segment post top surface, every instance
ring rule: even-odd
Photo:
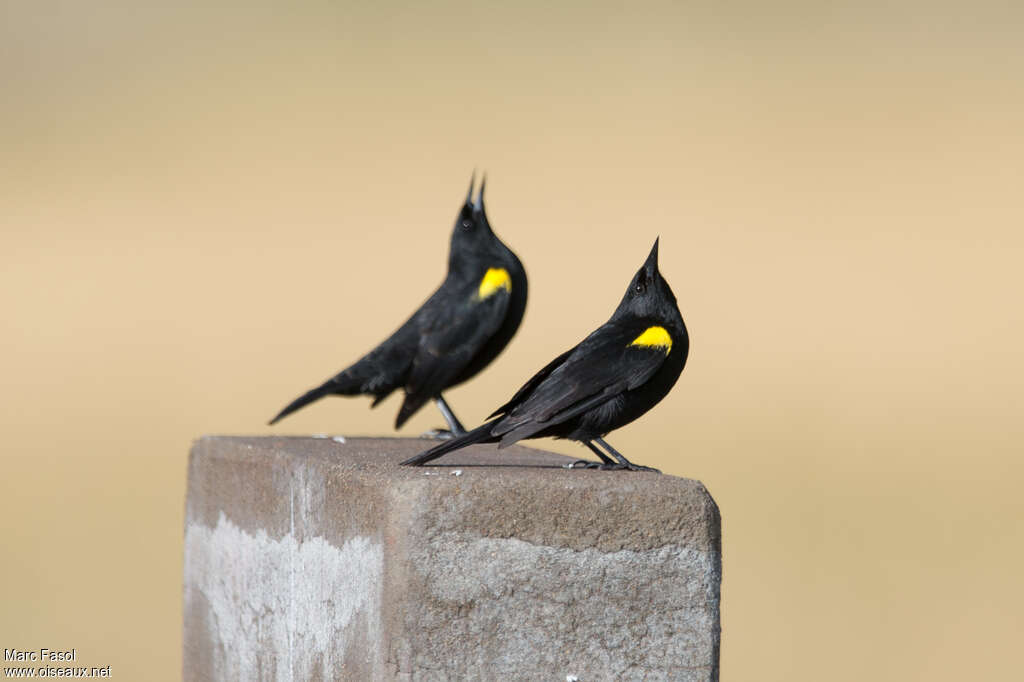
[[[717,506],[700,481],[650,472],[608,471],[563,468],[575,458],[516,445],[499,450],[493,444],[468,446],[424,467],[399,466],[400,462],[430,447],[434,441],[418,438],[375,438],[204,436],[194,442],[190,471],[190,518],[213,526],[222,511],[244,525],[260,526],[258,519],[296,498],[297,489],[305,495],[324,495],[369,529],[385,508],[405,509],[412,520],[439,531],[456,528],[489,537],[520,537],[532,542],[579,548],[595,546],[608,550],[625,547],[652,548],[684,540],[693,546],[713,549],[719,546],[720,524]]]
[[[247,453],[307,458],[343,470],[400,480],[416,480],[438,476],[483,476],[503,482],[539,480],[550,481],[553,476],[564,482],[583,481],[590,485],[618,487],[623,484],[641,484],[646,487],[701,485],[696,480],[648,472],[606,471],[564,468],[568,463],[581,459],[594,459],[583,450],[578,458],[518,445],[500,449],[494,444],[471,445],[420,467],[399,466],[400,462],[429,448],[438,442],[427,438],[312,436],[255,436],[205,435],[196,440],[192,451],[245,458]]]

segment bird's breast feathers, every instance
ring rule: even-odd
[[[479,301],[485,300],[502,289],[511,292],[511,278],[507,270],[502,267],[492,267],[487,270],[480,282],[475,297]]]
[[[630,346],[636,346],[660,350],[668,354],[671,350],[673,341],[671,336],[665,328],[661,326],[655,325],[647,328],[630,343]]]

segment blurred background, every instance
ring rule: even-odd
[[[177,679],[180,675],[181,570],[186,461],[191,440],[205,433],[391,434],[397,396],[371,412],[368,399],[321,400],[271,430],[263,424],[286,402],[352,361],[392,331],[443,278],[450,230],[473,169],[487,170],[490,221],[529,269],[532,296],[520,334],[493,366],[448,396],[462,420],[475,425],[537,369],[607,318],[658,234],[662,264],[692,333],[691,359],[677,387],[656,410],[608,439],[634,460],[704,481],[722,510],[724,539],[723,680],[1004,680],[1019,672],[1019,639],[1024,627],[1023,280],[1024,12],[1013,2],[751,2],[425,3],[5,2],[0,8],[0,377],[0,586],[0,647],[77,648],[81,665],[110,665],[116,679]],[[428,406],[400,434],[412,437],[442,422]],[[574,443],[540,441],[539,447],[583,455]]]

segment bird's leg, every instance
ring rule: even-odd
[[[618,464],[612,467],[622,469],[627,469],[631,471],[646,471],[650,472],[661,473],[660,471],[654,468],[633,464],[628,459],[600,437],[594,440],[613,457],[617,460]],[[612,468],[607,466],[601,468]]]
[[[448,430],[440,429],[435,429],[423,435],[425,436],[442,440],[446,440],[463,435],[467,432],[443,397],[439,394],[435,401],[435,403],[445,419],[449,428]]]
[[[616,466],[612,459],[611,459],[601,451],[590,441],[583,441],[583,444],[587,446],[601,461],[600,463],[587,460],[578,460],[566,465],[566,468],[588,468],[592,469],[603,468],[610,466],[614,467]]]
[[[443,397],[440,394],[436,399],[436,403],[446,421],[453,436],[460,436],[466,433],[465,429]]]

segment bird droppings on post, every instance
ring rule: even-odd
[[[457,476],[461,476],[463,472],[459,469],[458,469],[451,472],[451,475]]]
[[[342,444],[346,443],[346,440],[344,436],[337,435],[339,436],[337,436],[332,437],[332,441]]]
[[[315,434],[311,434],[311,437],[315,439],[324,439],[328,438],[328,434],[324,433],[313,433]]]

